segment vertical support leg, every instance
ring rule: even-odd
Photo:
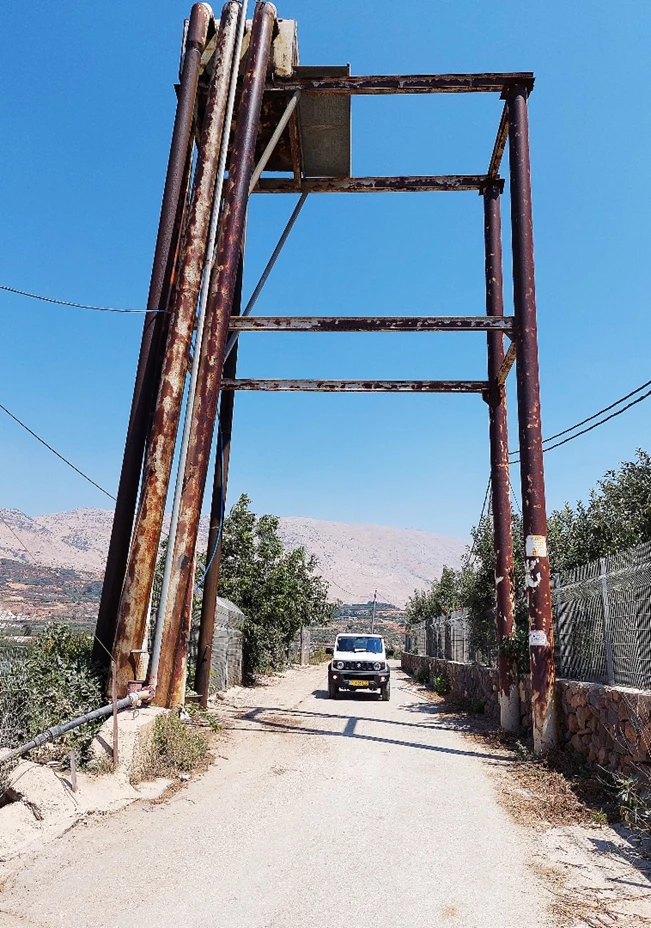
[[[517,387],[523,519],[525,542],[525,579],[530,631],[529,637],[532,692],[532,719],[535,753],[541,755],[555,747],[558,741],[551,597],[548,551],[541,424],[532,217],[527,100],[527,89],[521,85],[510,87],[508,94],[509,138],[514,294],[517,354]]]
[[[160,348],[166,321],[164,314],[151,312],[145,318],[117,498],[94,641],[93,660],[108,668],[108,658],[114,641],[121,590],[124,580],[151,407],[158,384]],[[193,6],[187,34],[186,51],[180,85],[147,304],[149,311],[164,308],[167,286],[171,271],[175,232],[180,225],[178,221],[179,206],[187,183],[187,168],[201,58],[212,12],[206,3],[198,3]]]
[[[172,661],[181,641],[179,635],[188,575],[194,555],[221,383],[230,316],[233,304],[244,231],[250,183],[254,168],[254,156],[276,12],[273,3],[261,2],[255,9],[227,186],[213,276],[211,282],[195,397],[192,409],[187,456],[180,502],[177,534],[173,552],[173,565],[166,610],[158,680],[160,691],[156,697],[157,704],[169,705]]]
[[[225,115],[230,71],[216,67],[212,76],[204,116],[194,176],[192,202],[184,238],[184,248],[173,301],[156,405],[152,422],[142,484],[142,490],[120,603],[114,650],[117,663],[118,691],[124,694],[130,679],[130,652],[139,647],[143,638],[175,448],[197,302],[203,267]],[[237,3],[224,6],[218,41],[224,43],[231,31],[225,27],[236,14]],[[150,675],[150,682],[155,688],[155,675]]]
[[[500,652],[498,660],[500,723],[504,731],[517,732],[520,726],[520,715],[517,668],[515,659],[502,651],[502,643],[512,637],[514,632],[513,573],[514,569],[511,521],[507,412],[505,387],[497,385],[497,376],[504,357],[504,334],[496,332],[488,332],[488,375],[490,386],[488,395],[493,522],[495,561],[496,607],[496,636]],[[483,190],[486,292],[486,309],[489,316],[503,316],[502,250],[500,205],[501,183],[491,182]]]
[[[219,417],[220,432],[218,436],[207,551],[207,568],[204,582],[194,690],[201,696],[201,704],[206,708],[209,694],[212,652],[219,581],[222,544],[222,529],[226,503],[234,406],[235,391],[225,391],[221,393]],[[224,378],[235,378],[237,365],[238,339],[224,364]],[[242,254],[241,256],[232,315],[240,315],[243,271]]]

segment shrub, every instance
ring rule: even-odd
[[[14,747],[52,726],[84,714],[104,704],[100,675],[91,662],[91,639],[62,624],[49,624],[38,636],[35,642],[12,660],[10,670],[0,677],[0,747]],[[87,758],[90,742],[101,721],[72,731],[44,749],[50,757],[63,757],[74,747],[83,763]]]
[[[447,695],[450,691],[451,688],[449,679],[446,673],[442,672],[434,675],[432,678],[432,687],[435,693],[441,696]]]
[[[468,708],[470,712],[477,714],[483,714],[485,710],[485,704],[484,700],[477,698],[473,698],[469,700]]]
[[[418,682],[423,685],[427,685],[429,682],[429,669],[426,667],[421,667],[417,672],[416,677]]]

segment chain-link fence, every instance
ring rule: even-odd
[[[463,662],[475,661],[479,658],[472,648],[468,610],[456,610],[448,615],[435,618],[431,618],[412,626],[409,633],[406,637],[406,650],[410,652],[442,659]]]
[[[553,597],[556,639],[557,674],[564,678],[647,689],[651,687],[651,542],[632,549],[594,561],[554,579]]]
[[[651,542],[635,548],[591,562],[554,579],[552,593],[554,616],[557,675],[565,679],[647,689],[651,689]],[[468,610],[460,610],[449,615],[427,620],[411,627],[405,648],[413,653],[462,662],[475,661],[494,667],[494,656],[480,654],[473,649]]]

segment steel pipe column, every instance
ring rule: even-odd
[[[234,139],[214,270],[210,289],[197,386],[193,408],[176,541],[173,553],[173,568],[167,605],[156,703],[169,705],[177,688],[173,677],[186,672],[187,642],[183,621],[189,586],[193,584],[192,569],[220,389],[230,316],[233,304],[247,209],[250,183],[254,168],[254,155],[271,46],[276,10],[272,3],[258,3],[255,10]]]
[[[508,113],[514,296],[517,355],[517,389],[524,538],[525,542],[525,579],[530,631],[529,635],[532,695],[532,718],[535,754],[540,755],[555,747],[558,739],[556,706],[554,654],[542,444],[536,310],[527,98],[527,87],[523,84],[511,87],[507,93]]]
[[[223,531],[229,470],[235,391],[222,391],[220,400],[219,428],[212,495],[210,521],[207,548],[207,567],[204,581],[194,689],[201,696],[201,704],[206,708],[209,695],[210,674],[220,571]],[[223,377],[234,378],[236,373],[238,346],[236,341],[224,364]],[[240,314],[243,270],[243,262],[241,258],[231,319]]]
[[[496,596],[496,633],[499,650],[498,669],[500,724],[505,731],[516,732],[520,729],[520,716],[517,666],[514,657],[504,653],[504,643],[514,636],[513,574],[514,570],[511,519],[507,413],[505,387],[498,384],[497,379],[504,357],[504,335],[498,331],[488,332],[488,376],[490,384],[488,395],[491,474]],[[485,257],[486,299],[487,316],[503,317],[503,287],[500,200],[501,184],[496,182],[487,185],[483,192]]]
[[[179,421],[210,219],[231,68],[222,68],[217,63],[211,80],[200,139],[194,178],[192,203],[184,239],[178,283],[174,297],[160,383],[143,477],[143,486],[120,604],[114,651],[119,692],[125,692],[131,676],[130,657],[132,649],[140,647],[144,636]],[[218,55],[230,30],[226,28],[238,4],[225,5],[218,35]],[[149,680],[155,689],[155,673]]]
[[[151,311],[145,317],[115,510],[93,648],[93,660],[107,668],[116,630],[119,602],[124,580],[151,410],[160,375],[160,346],[166,327],[165,314]],[[191,151],[194,111],[202,54],[213,12],[206,3],[196,3],[192,8],[186,40],[186,49],[181,77],[148,297],[147,308],[152,311],[166,307],[178,231],[180,227],[179,212],[187,185],[187,168]]]

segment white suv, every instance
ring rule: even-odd
[[[334,648],[327,648],[326,652],[333,655],[328,668],[328,694],[330,699],[336,699],[340,689],[355,691],[379,690],[383,701],[390,700],[390,669],[387,659],[394,652],[386,649],[384,639],[377,635],[361,635],[350,633],[342,633],[337,636]]]

